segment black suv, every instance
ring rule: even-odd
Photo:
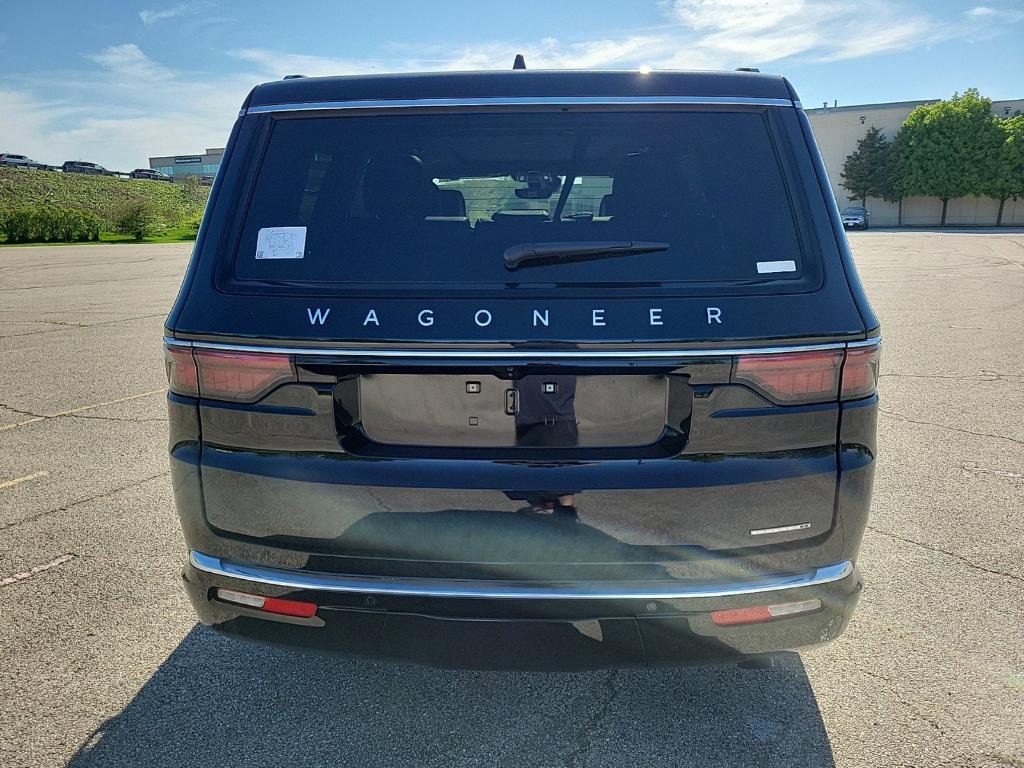
[[[65,173],[76,173],[92,175],[112,176],[116,174],[95,163],[84,161],[65,161],[62,165],[62,171]]]
[[[130,179],[138,179],[164,181],[173,182],[173,180],[170,176],[152,169],[139,168],[132,170],[129,174]]]
[[[854,564],[869,510],[875,455],[879,326],[859,283],[832,194],[805,115],[787,80],[750,73],[511,72],[292,79],[255,87],[236,121],[165,337],[174,493],[189,550],[184,579],[201,621],[229,634],[452,667],[582,668],[732,659],[829,641],[844,631],[862,585]]]

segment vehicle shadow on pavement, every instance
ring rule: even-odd
[[[815,698],[798,654],[782,654],[771,669],[744,670],[732,665],[670,669],[633,669],[565,674],[453,671],[351,660],[244,643],[196,626],[122,712],[99,727],[68,763],[74,768],[121,766],[165,767],[283,765],[321,766],[596,765],[686,765],[831,767],[835,764]]]

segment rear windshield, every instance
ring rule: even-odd
[[[617,285],[622,286],[698,283],[752,284],[801,278],[803,263],[793,209],[764,111],[453,113],[364,116],[286,117],[273,120],[234,258],[234,279],[288,284],[328,284],[387,288]],[[533,254],[510,264],[509,254]]]

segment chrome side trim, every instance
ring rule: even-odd
[[[802,522],[804,523],[750,530],[750,535],[753,536],[774,534],[808,529],[812,526],[810,522]]]
[[[841,580],[855,573],[853,562],[845,561],[797,574],[771,574],[747,580],[688,584],[676,582],[584,582],[531,584],[511,581],[422,579],[340,575],[289,570],[235,562],[207,555],[193,550],[189,557],[191,565],[198,570],[215,576],[273,587],[330,592],[436,598],[634,600],[659,599],[715,598],[822,585]]]
[[[856,348],[874,346],[882,344],[882,336],[876,336],[861,341],[851,342],[846,345],[850,348]]]
[[[796,352],[843,349],[849,344],[842,342],[764,347],[676,349],[552,350],[518,349],[498,350],[494,349],[392,348],[311,347],[286,347],[180,340],[164,337],[164,343],[173,346],[188,346],[201,349],[327,357],[419,359],[573,359],[604,359],[627,360],[664,359],[727,356],[750,354],[780,354]],[[848,345],[863,346],[867,342],[854,342]]]
[[[580,96],[542,97],[530,96],[523,97],[385,99],[288,103],[248,107],[246,114],[253,114],[297,111],[328,110],[437,108],[442,107],[543,106],[563,106],[586,105],[605,106],[628,105],[642,106],[673,105],[712,105],[794,107],[794,102],[789,99],[738,97],[637,96]]]

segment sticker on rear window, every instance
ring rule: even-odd
[[[771,261],[757,262],[757,270],[759,274],[764,274],[786,272],[796,272],[796,264],[794,260],[782,260],[780,261]]]
[[[261,228],[258,233],[255,259],[302,259],[304,255],[306,232],[306,227],[274,227],[272,228]]]

